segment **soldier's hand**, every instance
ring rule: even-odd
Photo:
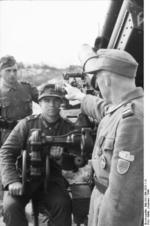
[[[9,184],[8,189],[10,194],[16,196],[22,195],[23,187],[22,183],[20,182],[15,182],[11,184]]]
[[[62,157],[63,149],[62,147],[58,146],[52,146],[50,150],[50,156],[55,159],[58,160]]]
[[[85,94],[80,91],[81,90],[77,88],[72,86],[67,83],[66,84],[65,82],[64,87],[67,93],[65,97],[70,100],[77,100],[82,101],[83,97],[84,99]]]

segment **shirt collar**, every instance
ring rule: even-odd
[[[42,114],[40,116],[43,124],[45,128],[49,128],[53,127],[54,129],[55,125],[56,127],[61,118],[60,117],[54,122],[50,123],[44,118]]]
[[[2,80],[1,83],[1,88],[3,88],[4,86],[5,90],[9,90],[8,91],[12,89],[12,90],[16,90],[19,86],[19,84],[17,81],[16,84],[12,86],[4,82],[6,81]]]
[[[111,105],[108,109],[106,113],[107,114],[111,113],[115,111],[125,104],[130,102],[131,100],[143,97],[144,93],[143,95],[143,89],[140,87],[136,87],[136,88],[127,94],[123,96],[122,95],[122,99],[121,103],[116,106]]]

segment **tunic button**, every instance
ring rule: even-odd
[[[99,150],[98,151],[97,155],[100,156],[102,155],[102,150],[101,149]]]
[[[106,159],[103,155],[101,158],[101,164],[100,165],[102,169],[105,169],[106,167],[107,160]]]

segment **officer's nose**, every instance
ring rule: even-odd
[[[16,70],[11,70],[10,73],[11,76],[16,76]]]

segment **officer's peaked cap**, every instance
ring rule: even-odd
[[[59,88],[60,87],[56,85],[58,84],[48,84],[44,85],[40,90],[39,93],[39,97],[38,99],[40,100],[44,98],[45,97],[57,97],[62,99],[63,97],[64,99],[64,92]]]
[[[137,67],[138,69],[138,64],[136,60],[127,52],[123,50],[115,49],[101,49],[96,52],[94,52],[92,48],[89,45],[85,44],[84,45],[83,44],[79,53],[79,58],[81,63],[83,67],[83,71],[86,73],[93,73],[97,71],[104,70],[108,71],[127,77],[132,78],[136,77]]]
[[[3,57],[0,59],[0,68],[1,70],[5,68],[14,66],[16,63],[16,61],[14,57],[10,55],[7,55]]]

